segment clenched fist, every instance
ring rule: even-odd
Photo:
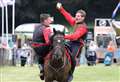
[[[62,5],[59,1],[56,6],[59,10],[62,6]]]

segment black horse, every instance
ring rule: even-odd
[[[71,64],[68,57],[68,53],[65,47],[64,42],[65,42],[64,37],[64,33],[59,31],[57,31],[54,29],[53,28],[54,33],[50,40],[51,40],[51,43],[52,49],[46,57],[45,60],[44,66],[44,70],[45,82],[53,82],[55,80],[58,82],[69,82],[67,81],[68,75],[69,73],[71,68]]]

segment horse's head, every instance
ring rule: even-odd
[[[52,53],[52,58],[56,60],[61,60],[59,59],[63,58],[64,54],[64,32],[58,31],[57,32],[54,28],[53,30],[53,34],[54,33],[51,38],[52,48],[53,48]]]

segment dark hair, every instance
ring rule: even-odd
[[[76,13],[80,13],[85,17],[86,16],[86,12],[83,10],[81,9],[76,12]]]
[[[45,14],[40,14],[40,22],[42,22],[48,18],[49,16],[50,18],[50,14],[43,13]]]

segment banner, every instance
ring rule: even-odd
[[[8,48],[12,49],[14,45],[14,42],[12,40],[12,35],[10,33],[8,36],[8,40],[6,35],[4,35],[3,39],[1,36],[0,40],[1,38],[1,47],[6,49],[10,49]]]

